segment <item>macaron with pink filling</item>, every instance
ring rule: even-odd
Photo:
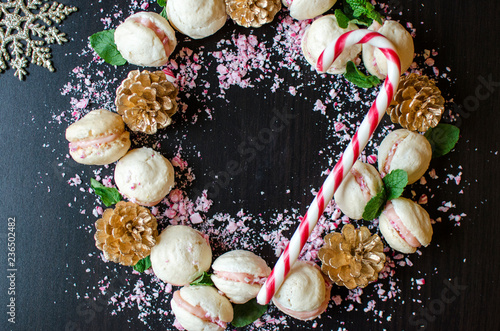
[[[349,171],[334,195],[334,200],[342,212],[351,219],[361,219],[367,203],[377,194],[381,191],[383,184],[382,178],[376,168],[369,164],[364,163],[360,161],[356,161],[350,171]]]
[[[271,270],[263,259],[250,251],[240,250],[233,250],[222,255],[216,259],[212,265],[213,273],[211,278],[216,287],[228,297],[232,303],[243,304],[256,297],[260,289],[271,272]]]
[[[294,318],[301,320],[311,320],[319,316],[327,309],[330,298],[331,285],[324,277],[317,265],[310,263],[301,261],[297,261],[290,270],[290,272],[280,288],[273,297],[273,302],[277,308],[286,314]]]
[[[334,6],[337,0],[282,0],[283,5],[289,8],[290,12],[290,16],[298,20],[312,19],[324,13]]]
[[[166,64],[170,55],[174,50],[177,44],[174,30],[170,25],[168,21],[159,14],[151,12],[139,12],[130,16],[121,24],[116,29],[114,35],[115,43],[119,52],[129,63],[141,66],[157,67]]]
[[[177,320],[183,328],[189,331],[223,331],[233,319],[233,308],[229,300],[219,293],[214,287],[206,286],[186,286],[174,292],[171,302],[171,308]]]
[[[379,218],[379,228],[385,240],[389,245],[393,249],[403,253],[413,253],[421,246],[428,246],[432,239],[433,231],[429,215],[423,207],[416,203],[406,198],[398,198],[388,202],[384,210]]]
[[[79,163],[89,165],[104,165],[112,163],[118,160],[127,153],[131,144],[129,132],[125,130],[125,125],[121,116],[117,114],[104,109],[98,109],[90,112],[82,118],[68,127],[65,134],[66,138],[69,142],[69,153],[74,160]]]
[[[153,270],[156,276],[164,282],[177,286],[182,286],[190,284],[210,268],[212,260],[212,252],[207,236],[196,230],[190,227],[181,225],[169,226],[158,236],[156,245],[151,250],[150,258]]]
[[[131,150],[116,164],[114,175],[115,182],[120,192],[130,200],[144,206],[153,206],[159,203],[168,194],[175,184],[175,176],[174,169],[170,161],[163,156],[158,152],[146,147]]]
[[[302,51],[308,63],[316,68],[318,59],[327,46],[329,45],[344,33],[358,29],[356,25],[352,23],[349,23],[347,28],[342,28],[339,26],[335,15],[326,15],[314,21],[305,32],[301,43]],[[345,72],[347,63],[349,61],[355,61],[361,51],[362,47],[361,45],[353,45],[353,46],[346,48],[342,53],[332,64],[326,71],[328,74],[341,74]]]
[[[424,175],[428,168],[432,157],[432,148],[429,142],[423,135],[404,129],[400,129],[393,131],[387,135],[379,146],[378,155],[378,168],[381,175],[383,177],[395,169],[401,169],[406,171],[408,175],[408,184],[412,184],[418,180]]]

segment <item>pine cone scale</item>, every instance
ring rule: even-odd
[[[117,107],[117,112],[123,117],[124,121],[131,130],[143,132],[149,134],[153,134],[172,123],[171,116],[177,112],[178,106],[176,100],[178,90],[172,83],[167,80],[166,75],[163,71],[150,72],[146,70],[141,71],[135,70],[130,72],[127,78],[125,79],[117,90],[117,95],[115,99],[115,103]],[[157,118],[161,119],[158,122]]]

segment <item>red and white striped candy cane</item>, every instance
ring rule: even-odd
[[[299,255],[317,222],[323,213],[326,206],[331,200],[335,192],[368,142],[380,122],[394,95],[395,90],[398,86],[401,68],[399,57],[395,48],[391,42],[379,33],[364,29],[360,29],[345,33],[327,47],[318,58],[317,67],[318,72],[325,72],[337,58],[343,50],[356,44],[362,44],[366,43],[378,48],[385,55],[388,65],[388,75],[375,101],[341,157],[319,191],[287,246],[277,262],[272,272],[256,297],[259,304],[267,304],[282,284]]]

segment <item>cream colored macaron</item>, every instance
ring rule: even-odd
[[[278,291],[273,298],[273,302],[279,310],[292,317],[302,320],[310,320],[315,318],[324,312],[327,308],[330,297],[331,286],[325,279],[322,274],[319,267],[303,261],[297,261],[291,269],[287,277]]]
[[[149,12],[139,12],[130,16],[121,24],[117,28],[114,33],[115,43],[119,52],[129,63],[141,66],[157,67],[166,64],[170,55],[175,49],[177,42],[174,31],[167,20],[157,13]]]
[[[385,241],[394,249],[403,253],[414,253],[419,246],[428,246],[432,238],[433,231],[429,215],[420,205],[408,199],[403,198],[400,198],[389,201],[379,219],[379,228],[384,237]]]
[[[358,161],[357,160],[344,179],[334,195],[334,199],[338,206],[345,215],[352,219],[361,219],[366,205],[371,198],[381,191],[383,183],[379,173],[374,166]]]
[[[225,0],[168,0],[166,7],[167,15],[172,26],[180,32],[194,39],[201,39],[213,34],[223,26],[227,19]]]
[[[125,130],[125,126],[121,116],[117,114],[104,109],[98,109],[90,112],[82,118],[68,127],[65,134],[66,138],[69,142],[69,153],[74,160],[79,163],[89,165],[103,165],[115,162],[128,152],[131,144],[129,132]]]
[[[264,260],[252,252],[243,250],[233,250],[222,255],[216,259],[212,265],[213,273],[211,278],[217,288],[227,296],[231,302],[238,304],[243,304],[256,297],[258,293],[271,271]]]
[[[350,31],[358,29],[356,25],[351,22],[345,30],[338,25],[335,15],[326,15],[314,21],[304,34],[301,44],[303,54],[308,62],[315,68],[319,57],[326,47],[343,34]],[[349,61],[355,61],[361,51],[361,45],[355,45],[345,49],[343,53],[338,57],[328,69],[326,73],[335,74],[340,74],[345,72],[347,63]]]
[[[171,163],[159,153],[150,148],[142,147],[143,148],[134,149],[130,151],[117,163],[114,174],[115,182],[120,192],[132,201],[145,206],[152,206],[157,204],[168,194],[175,184],[174,180],[175,176],[174,169]]]
[[[150,257],[153,270],[158,278],[167,283],[178,286],[188,285],[209,269],[212,261],[212,251],[207,237],[198,231],[187,226],[179,225],[175,226],[169,226],[158,236],[156,245],[152,248]]]
[[[401,24],[395,21],[387,20],[382,26],[376,21],[371,25],[369,29],[376,31],[385,36],[388,40],[392,42],[398,53],[401,64],[401,74],[403,74],[410,66],[413,62],[414,56],[414,45],[412,36]],[[380,50],[369,44],[364,44],[362,56],[364,64],[369,73],[383,80],[387,75],[387,59]]]
[[[430,144],[424,136],[405,129],[399,129],[392,132],[383,139],[378,151],[378,165],[379,171],[383,177],[393,170],[398,169],[405,170],[408,174],[408,184],[412,184],[418,180],[424,175],[428,168],[432,157],[432,149]]]
[[[282,0],[283,5],[289,8],[291,16],[298,20],[312,19],[324,13],[334,6],[333,5],[338,1],[337,0]]]
[[[172,310],[176,318],[183,328],[189,331],[223,331],[233,319],[233,308],[230,302],[214,288],[209,286],[186,286],[175,292],[171,301]]]

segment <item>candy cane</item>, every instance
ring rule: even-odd
[[[312,202],[298,227],[265,283],[258,294],[257,299],[258,303],[263,305],[268,303],[282,284],[303,248],[318,220],[322,215],[326,206],[331,200],[335,192],[368,142],[380,122],[394,95],[395,90],[398,86],[401,68],[399,57],[395,48],[391,42],[379,33],[363,29],[348,32],[342,35],[322,52],[317,61],[317,70],[324,73],[344,50],[356,44],[362,44],[366,43],[378,48],[385,55],[388,65],[388,75],[377,97],[363,121],[344,152]]]

